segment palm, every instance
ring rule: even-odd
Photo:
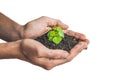
[[[22,49],[21,48],[22,52],[23,56],[24,54],[24,59],[29,62],[36,65],[40,66],[46,69],[50,69],[55,66],[58,66],[54,64],[54,61],[59,60],[64,60],[65,58],[66,56],[67,58],[68,53],[66,51],[60,50],[55,50],[49,49],[44,46],[40,43],[34,40],[30,39],[26,39],[22,41],[21,45]]]

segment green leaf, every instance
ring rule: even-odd
[[[53,41],[55,44],[59,44],[62,40],[62,38],[58,36],[59,37],[55,37],[54,36]]]
[[[62,31],[62,28],[58,26],[57,28],[56,26],[56,30],[59,31],[57,32]]]
[[[59,31],[58,33],[60,37],[64,38],[64,32],[63,31]]]
[[[52,30],[50,31],[49,31],[47,36],[50,37],[50,36],[53,37],[56,35],[56,32]]]
[[[63,32],[61,27],[57,26],[59,27],[56,27],[57,32],[58,30],[58,35],[62,37],[63,39],[64,37],[64,32]]]
[[[55,26],[52,28],[53,29],[49,31],[47,35],[47,36],[50,42],[51,41],[55,43],[55,44],[59,44],[62,40],[63,37],[64,39],[64,32],[63,32],[61,27],[59,26]]]
[[[49,37],[49,41],[52,41],[54,37],[49,36],[48,39]]]

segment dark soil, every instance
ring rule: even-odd
[[[62,41],[58,44],[54,44],[53,42],[49,41],[47,37],[47,33],[41,36],[34,40],[36,40],[40,42],[45,46],[51,49],[60,49],[65,50],[69,52],[70,52],[71,49],[80,41],[82,40],[76,38],[72,36],[70,36],[66,34],[65,35],[65,36]]]

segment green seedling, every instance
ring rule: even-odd
[[[62,40],[64,37],[64,33],[61,27],[59,26],[55,26],[48,32],[47,36],[49,40],[50,41],[51,41],[56,44],[59,44]]]

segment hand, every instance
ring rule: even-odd
[[[82,40],[82,42],[79,42],[75,47],[71,49],[70,54],[67,58],[63,59],[57,59],[43,58],[43,62],[45,60],[46,62],[46,59],[48,64],[46,65],[45,63],[44,68],[49,69],[51,69],[56,66],[70,61],[84,49],[88,47],[87,46],[89,42],[84,35],[79,33],[68,30],[66,30],[66,29],[69,27],[60,21],[55,19],[54,19],[46,17],[41,17],[41,18],[34,20],[28,23],[24,26],[24,38],[31,38],[35,39],[35,38],[44,34],[50,30],[51,29],[50,27],[54,25],[58,25],[60,26],[64,29],[65,29],[65,33],[69,35],[74,36],[77,38],[83,39]],[[38,59],[36,60],[32,60],[32,63],[37,65],[41,66],[40,62]],[[26,49],[26,57],[29,53],[29,51],[28,53]],[[42,47],[45,47],[43,44]],[[37,58],[37,56],[33,56],[35,57]],[[35,54],[33,53],[32,53],[33,55]],[[48,51],[48,48],[47,49]],[[37,62],[34,62],[35,61]]]
[[[68,26],[60,21],[60,20],[55,19],[43,16],[44,17],[41,17],[35,20],[28,22],[25,26],[24,24],[23,29],[21,33],[22,38],[35,38],[40,36],[44,34],[50,30],[52,26],[56,25],[61,26],[64,30],[68,28]]]
[[[84,34],[79,33],[69,30],[65,30],[64,32],[68,35],[73,36],[82,40],[83,41],[81,41],[71,49],[69,55],[64,59],[59,59],[51,61],[51,66],[48,68],[51,69],[56,66],[69,62],[72,60],[74,59],[72,58],[75,58],[82,50],[87,49],[88,43],[89,45],[89,40],[87,39],[86,38]]]
[[[83,49],[87,49],[88,43],[89,45],[89,41],[90,40],[86,39],[85,35],[80,33],[69,30],[65,30],[64,32],[68,35],[73,36],[80,39],[81,40],[83,41],[81,41],[71,49],[70,54],[67,58],[69,62],[70,61],[77,55],[79,54],[77,53],[80,53]]]
[[[46,48],[45,46],[38,42],[32,39],[26,39],[22,40],[21,44],[20,48],[21,46],[20,52],[21,52],[23,56],[19,58],[21,59],[31,63],[39,66],[44,68],[45,69],[49,70],[55,67],[56,66],[63,64],[70,61],[84,49],[88,47],[87,46],[89,42],[85,37],[83,34],[78,33],[68,30],[64,32],[69,35],[74,36],[77,38],[79,38],[84,41],[78,43],[75,47],[71,49],[70,53],[67,52],[62,50],[55,50]]]
[[[6,16],[4,15],[0,12],[0,38],[4,40],[9,42],[14,41],[15,41],[25,38],[35,38],[40,36],[49,30],[50,30],[50,27],[56,25],[60,26],[64,29],[67,29],[68,26],[63,23],[59,20],[47,17],[42,17],[35,20],[29,22],[25,25],[23,26],[17,23]]]
[[[4,40],[9,41],[10,43],[1,44],[0,47],[0,59],[9,58],[16,58],[16,57],[23,60],[30,62],[34,64],[42,67],[46,69],[51,69],[56,66],[70,61],[81,51],[85,48],[87,48],[87,46],[89,42],[85,37],[83,34],[77,33],[72,31],[66,30],[68,27],[67,25],[63,23],[59,20],[54,19],[52,18],[46,17],[42,17],[32,21],[23,26],[23,27],[2,14],[0,12],[1,24],[0,22],[1,29],[0,38]],[[64,29],[66,34],[74,36],[83,40],[84,41],[80,42],[72,49],[71,50],[69,56],[68,53],[66,51],[60,50],[54,50],[46,48],[45,46],[38,42],[32,39],[34,39],[42,35],[51,29],[51,26],[53,26],[56,25],[60,26]],[[19,40],[25,38],[32,38],[30,39],[26,39],[21,41],[22,40]],[[11,41],[15,41],[18,40],[20,41],[15,42],[10,42]]]
[[[54,63],[52,62],[55,62],[57,60],[62,60],[66,58],[69,54],[67,51],[59,50],[56,49],[56,50],[49,49],[44,46],[40,43],[34,40],[30,39],[26,39],[22,40],[20,48],[22,48],[20,50],[22,51],[20,51],[23,56],[19,58],[26,61],[27,61],[31,63],[39,66],[49,70],[50,69],[54,67],[54,66],[58,66],[54,64],[58,64],[58,62]]]

